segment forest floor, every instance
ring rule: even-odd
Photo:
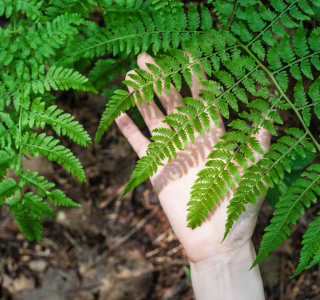
[[[12,216],[3,204],[0,213],[0,299],[41,300],[62,300],[66,299],[81,300],[190,300],[194,298],[190,280],[186,275],[185,268],[188,264],[186,253],[176,237],[162,209],[149,181],[143,183],[121,201],[117,201],[134,168],[137,158],[132,149],[114,124],[105,134],[97,147],[82,148],[65,139],[61,139],[62,144],[70,148],[80,160],[84,167],[87,183],[83,184],[67,174],[59,165],[48,162],[44,157],[24,161],[23,168],[38,171],[75,201],[82,204],[82,208],[62,208],[55,218],[44,220],[43,238],[40,243],[30,242],[21,234]],[[301,239],[311,221],[315,219],[320,204],[315,204],[310,207],[293,228],[291,237],[272,253],[260,266],[267,300],[277,300],[320,299],[320,264],[293,278],[288,278],[293,274],[299,259],[301,248]],[[58,105],[75,116],[85,128],[93,139],[105,104],[106,99],[89,94],[80,94],[80,101],[75,100],[72,93],[63,93],[58,96]],[[262,239],[264,228],[268,225],[274,210],[265,202],[259,215],[253,241],[257,250]],[[288,123],[276,129],[281,133],[288,127]],[[47,129],[47,134],[54,134],[53,130]]]

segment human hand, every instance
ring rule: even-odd
[[[231,231],[223,243],[221,244],[224,234],[227,217],[227,207],[233,196],[233,191],[228,191],[227,195],[220,200],[219,204],[215,205],[209,216],[200,227],[193,229],[187,227],[186,214],[187,204],[190,198],[191,187],[197,178],[197,173],[205,167],[206,158],[225,131],[221,115],[218,128],[211,120],[210,130],[204,137],[195,133],[195,143],[189,142],[187,148],[183,151],[177,151],[177,158],[170,162],[164,161],[164,166],[159,167],[157,173],[152,176],[151,181],[158,196],[161,204],[171,224],[174,231],[184,248],[191,264],[195,268],[210,262],[214,264],[220,260],[229,261],[243,253],[249,251],[253,256],[251,237],[255,227],[257,216],[264,198],[262,194],[257,201],[256,205],[248,204],[246,210],[235,223]],[[140,158],[144,156],[150,142],[140,131],[127,114],[123,113],[116,121],[119,128]],[[144,102],[138,108],[151,134],[153,129],[161,127],[170,128],[167,124],[161,122],[166,118],[155,103],[151,101],[149,105]],[[176,113],[175,107],[185,105],[179,101],[182,97],[172,85],[169,97],[166,96],[164,88],[160,100],[167,114]],[[259,134],[255,135],[264,151],[268,151],[271,135],[264,129],[260,129]],[[143,54],[138,57],[138,66],[142,69],[150,72],[145,63],[155,64],[151,56]],[[199,99],[199,93],[203,87],[196,77],[192,74],[193,85],[191,92],[194,98]],[[256,161],[261,158],[261,154],[255,153]],[[207,79],[203,71],[203,80]],[[244,171],[239,166],[240,174]],[[131,93],[132,87],[127,87]],[[251,267],[249,263],[247,270]]]

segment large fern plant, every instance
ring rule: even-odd
[[[188,97],[181,100],[187,107],[177,107],[178,113],[167,115],[165,121],[172,129],[158,128],[146,155],[140,159],[122,196],[154,174],[164,159],[175,159],[177,150],[184,150],[189,140],[193,143],[195,130],[203,136],[209,129],[209,120],[218,123],[219,113],[228,120],[230,109],[238,111],[241,102],[242,112],[229,125],[230,129],[215,146],[207,160],[206,168],[200,172],[193,186],[188,207],[188,227],[198,227],[222,197],[237,184],[234,196],[229,205],[225,233],[226,238],[234,223],[245,210],[248,203],[255,204],[256,197],[267,192],[264,182],[272,188],[278,184],[291,169],[289,160],[298,155],[320,151],[319,139],[310,132],[311,117],[320,119],[320,30],[317,26],[320,8],[320,0],[273,0],[262,3],[256,0],[216,1],[208,0],[208,4],[197,6],[191,3],[186,11],[182,3],[177,1],[141,0],[62,0],[24,1],[0,0],[0,14],[8,19],[7,26],[0,29],[0,118],[0,204],[5,203],[13,213],[23,233],[31,240],[41,238],[41,216],[54,216],[53,212],[46,200],[56,205],[78,205],[38,174],[21,170],[21,157],[43,155],[58,163],[81,180],[85,181],[84,172],[77,158],[55,138],[33,130],[49,124],[58,135],[63,134],[84,147],[92,141],[80,124],[53,104],[52,90],[76,89],[97,92],[104,88],[107,82],[125,71],[127,63],[137,54],[148,51],[155,57],[156,65],[147,65],[153,74],[138,69],[123,83],[133,88],[131,94],[123,89],[115,90],[104,111],[95,139],[96,144],[105,131],[121,113],[135,105],[134,97],[141,105],[143,97],[148,104],[154,95],[154,86],[159,96],[163,87],[169,95],[171,82],[180,91],[183,79],[191,88],[192,84],[191,71],[198,77],[204,87],[199,100]],[[320,193],[320,165],[314,164],[297,180],[278,201],[270,226],[268,226],[257,257],[252,267],[266,258],[268,254],[290,235],[290,229]],[[319,218],[312,223],[304,236],[300,262],[295,275],[320,261],[320,231]],[[271,146],[269,153],[265,153],[253,136],[263,127],[276,137],[275,123],[283,124],[278,110],[292,110],[300,121],[296,128],[291,128]],[[102,10],[104,25],[100,26],[90,19],[94,7]],[[23,192],[24,185],[36,186],[37,194]],[[18,179],[5,177],[8,168],[14,169]],[[263,155],[263,159],[255,162],[253,150]],[[202,81],[202,68],[212,80]],[[241,177],[237,163],[246,171]],[[88,79],[80,74],[89,69]],[[185,53],[185,49],[191,53],[192,61]]]

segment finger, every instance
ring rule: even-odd
[[[194,73],[192,69],[191,68],[192,80],[192,86],[191,91],[193,98],[199,99],[200,90],[205,88],[203,86],[199,83],[199,79]],[[208,80],[206,75],[202,67],[201,66],[202,74],[202,80]],[[193,62],[194,60],[191,55],[189,51],[185,51],[185,55],[186,54],[189,56],[190,60],[190,62]]]
[[[154,135],[155,133],[151,132],[156,128],[163,127],[167,128],[171,127],[167,124],[161,122],[166,119],[165,118],[163,114],[159,108],[153,100],[150,101],[150,104],[147,104],[144,99],[143,95],[142,94],[143,101],[142,105],[139,105],[137,100],[135,96],[135,101],[140,112],[151,134]],[[126,76],[126,80],[129,80],[134,81],[127,75],[130,74],[136,74],[136,72],[134,71],[129,71]],[[134,90],[132,87],[128,86],[128,89],[130,93]]]
[[[271,140],[271,133],[269,133],[266,129],[262,128],[260,128],[258,133],[252,136],[256,137],[259,142],[260,146],[261,146],[265,153],[269,151],[270,144]]]
[[[141,132],[131,119],[126,113],[123,113],[115,120],[119,128],[122,133],[127,139],[132,147],[139,157],[140,158],[146,154],[146,151],[148,146],[150,142]]]
[[[174,108],[178,106],[183,106],[185,105],[178,100],[182,99],[182,98],[180,94],[172,84],[171,84],[170,88],[171,87],[169,96],[166,95],[166,92],[164,86],[162,86],[162,92],[160,97],[157,92],[156,93],[161,103],[167,114],[175,113],[179,112]],[[139,68],[151,73],[147,66],[145,64],[147,63],[156,65],[155,61],[153,59],[149,54],[144,53],[139,56],[137,61]]]
[[[252,134],[251,136],[256,138],[258,140],[261,147],[265,153],[269,151],[269,149],[271,141],[271,133],[270,133],[264,128],[260,126],[259,127],[259,132],[256,134]],[[255,151],[254,155],[257,160],[258,160],[262,159],[263,155],[260,154],[256,152]],[[270,118],[268,116],[264,119],[270,120]],[[256,126],[256,124],[254,121],[253,126]],[[262,116],[264,115],[262,112]]]

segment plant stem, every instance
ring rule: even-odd
[[[21,99],[19,115],[19,148],[18,167],[18,175],[16,171],[16,175],[20,176],[18,177],[18,181],[19,185],[20,185],[21,173],[22,154],[22,114],[23,110],[24,94],[24,79],[22,79],[21,88]],[[21,198],[22,200],[22,188],[20,187]]]
[[[280,87],[278,83],[271,72],[270,72],[268,68],[264,66],[260,60],[244,45],[238,40],[237,39],[237,43],[254,59],[260,67],[264,69],[264,70],[270,77],[274,83],[281,94],[286,100],[290,105],[291,107],[295,112],[302,124],[305,129],[306,132],[310,137],[311,138],[318,149],[320,152],[320,146],[310,131],[308,127],[305,123],[303,119],[300,115],[298,110],[300,110],[294,106],[294,105],[285,94]]]
[[[234,16],[236,12],[239,2],[239,0],[237,0],[237,2],[235,6],[234,11],[233,10],[232,15],[226,29],[228,31],[230,26],[231,26],[233,19]]]
[[[272,75],[278,73],[284,69],[285,69],[299,62],[302,62],[304,60],[314,56],[320,54],[320,51],[316,52],[313,52],[315,53],[302,57],[301,59],[295,60],[295,61],[288,64],[283,67],[282,67],[271,73]]]

